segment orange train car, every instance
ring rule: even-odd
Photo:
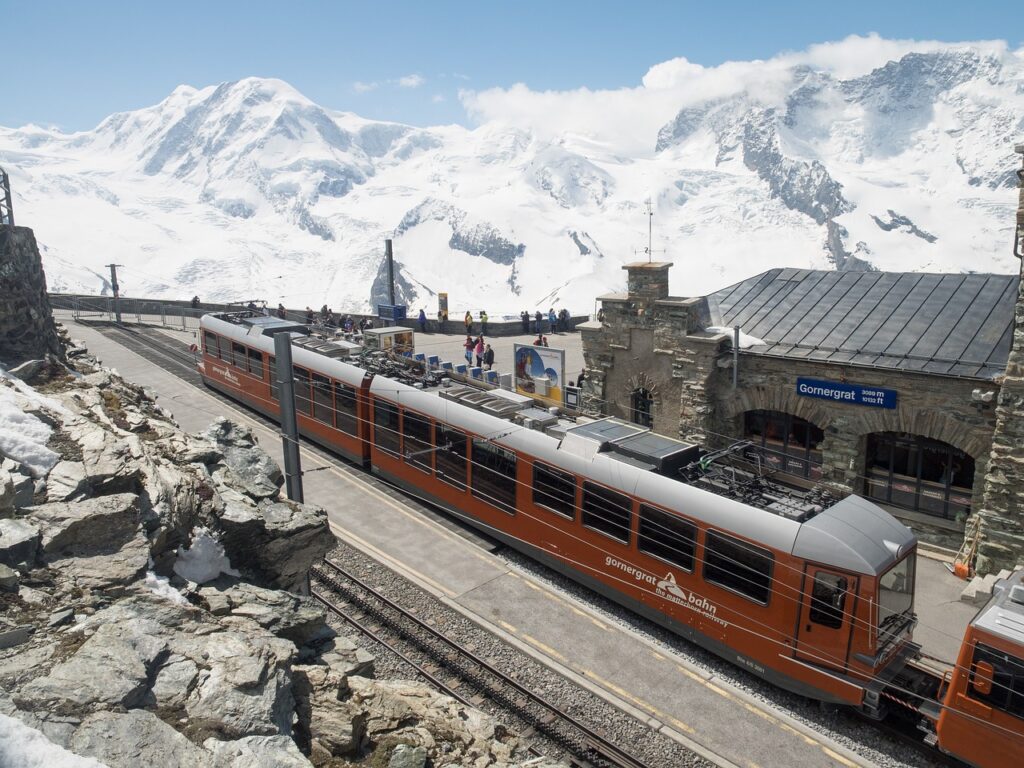
[[[587,586],[780,687],[817,700],[850,706],[880,719],[921,649],[913,641],[916,540],[911,531],[875,505],[855,495],[836,501],[753,483],[737,493],[709,476],[695,479],[678,470],[708,456],[698,448],[615,419],[557,425],[541,430],[510,421],[507,395],[464,389],[429,391],[394,381],[345,362],[343,353],[272,317],[204,316],[200,368],[204,381],[275,419],[278,411],[272,332],[292,329],[298,421],[302,434]],[[952,701],[937,721],[938,745],[956,754],[960,747],[952,714],[963,710]],[[1017,740],[1022,730],[1020,722],[1006,727]]]

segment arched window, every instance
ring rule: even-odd
[[[901,433],[886,432],[870,434],[867,439],[866,466],[866,493],[870,498],[895,506],[949,519],[964,519],[970,512],[975,463],[972,457],[951,445],[921,436]]]
[[[633,390],[631,397],[630,412],[631,421],[639,425],[650,428],[653,422],[652,410],[654,402],[653,397],[650,391],[641,387]]]
[[[823,431],[815,425],[801,418],[780,412],[765,410],[746,411],[744,419],[744,437],[763,449],[764,460],[768,467],[806,478],[817,479],[821,477],[822,454],[819,447],[824,438]]]

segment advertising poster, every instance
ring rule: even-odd
[[[561,406],[563,395],[565,351],[561,349],[521,344],[514,344],[514,365],[515,391],[520,394],[542,399],[552,405]]]

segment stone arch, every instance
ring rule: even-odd
[[[798,397],[795,393],[771,388],[749,388],[738,392],[725,405],[722,411],[725,418],[731,423],[736,423],[746,412],[761,410],[781,412],[803,419],[825,431],[834,421],[834,415],[823,402],[808,398]]]
[[[634,392],[639,389],[645,389],[650,395],[655,404],[658,404],[660,400],[660,394],[657,382],[653,379],[645,372],[641,372],[627,378],[624,389],[624,394],[627,398],[631,398]]]
[[[869,434],[885,432],[902,433],[921,436],[945,443],[964,452],[977,462],[986,461],[991,448],[991,438],[977,429],[958,421],[945,412],[930,410],[913,410],[909,412],[892,411],[880,412],[872,409],[862,415],[854,422],[851,420],[852,433],[858,438],[865,439]]]

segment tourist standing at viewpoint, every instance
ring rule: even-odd
[[[464,354],[467,364],[471,364],[473,352],[475,348],[475,341],[468,334],[464,343]]]
[[[477,368],[482,366],[482,360],[485,349],[484,337],[482,335],[477,338],[474,348]]]
[[[494,352],[490,344],[487,343],[483,358],[483,363],[487,370],[491,370],[493,366],[494,360]]]

